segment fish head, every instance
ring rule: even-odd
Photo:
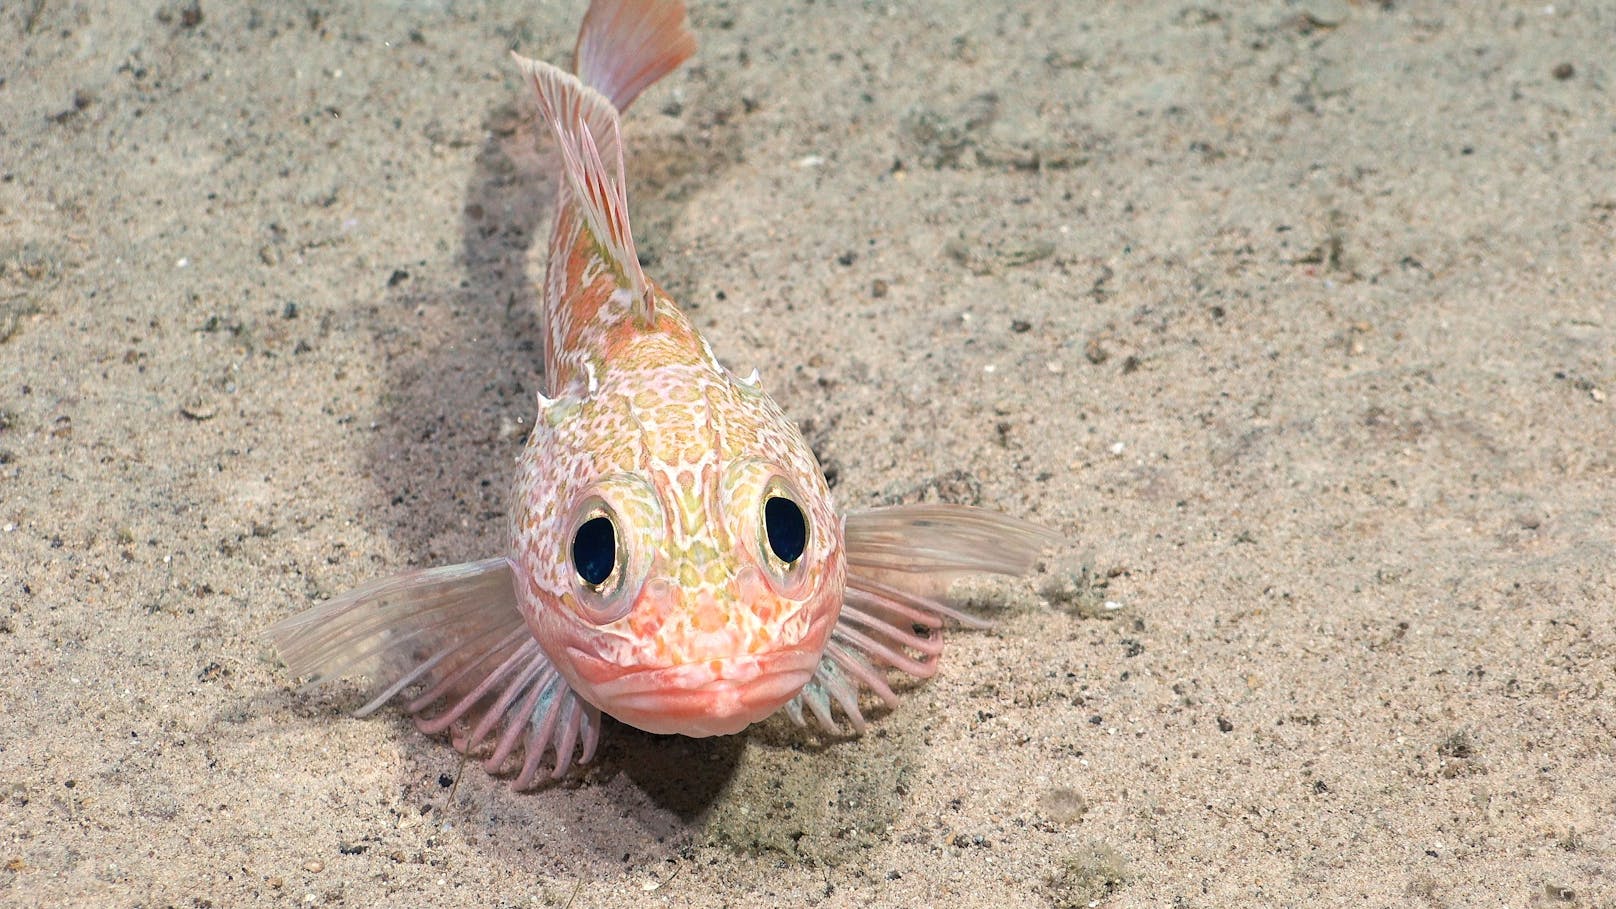
[[[579,696],[621,721],[650,732],[698,736],[730,734],[766,717],[794,698],[813,675],[841,609],[845,570],[843,527],[822,472],[798,429],[755,384],[722,371],[665,369],[659,381],[607,382],[558,421],[542,420],[526,459],[535,466],[517,516],[518,599],[542,647]]]

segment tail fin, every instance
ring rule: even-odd
[[[696,40],[686,26],[686,10],[682,0],[594,0],[583,20],[575,51],[574,69],[583,83],[600,92],[620,111],[625,110],[644,89],[675,69],[696,51]]]
[[[378,688],[373,698],[355,712],[362,717],[412,689],[403,706],[425,733],[434,734],[459,725],[454,747],[468,755],[490,742],[494,744],[483,765],[491,773],[503,771],[509,757],[520,748],[523,754],[514,787],[526,788],[536,780],[541,759],[548,752],[555,756],[550,776],[558,779],[573,765],[591,760],[600,730],[600,713],[573,693],[530,634],[516,603],[514,582],[506,559],[500,559],[413,572],[369,584],[275,624],[268,632],[293,675],[306,678],[311,688],[349,674],[368,674]]]
[[[594,0],[585,15],[575,48],[575,76],[554,65],[513,54],[545,106],[546,120],[557,119],[569,127],[575,119],[582,119],[602,161],[610,163],[619,155],[619,115],[648,87],[678,67],[696,52],[696,40],[688,28],[683,0]]]
[[[694,54],[695,41],[686,27],[684,4],[678,0],[595,0],[584,18],[576,50],[578,77],[547,63],[513,55],[535,91],[543,118],[551,128],[563,157],[566,186],[589,231],[618,278],[618,286],[630,293],[639,322],[649,324],[652,307],[649,285],[638,260],[628,219],[619,113],[647,87]]]
[[[831,707],[839,707],[857,733],[866,725],[858,704],[859,688],[870,690],[890,708],[898,699],[885,677],[885,669],[896,669],[917,679],[935,675],[943,648],[942,627],[946,619],[971,628],[989,627],[988,621],[945,604],[943,597],[952,582],[965,575],[980,573],[1019,576],[1031,571],[1042,549],[1060,543],[1058,534],[1034,524],[991,511],[964,506],[935,504],[888,507],[848,514],[845,525],[847,576],[843,608],[821,663],[807,687],[784,708],[793,721],[805,725],[805,706],[825,732],[838,732]]]

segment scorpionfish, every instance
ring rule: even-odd
[[[540,779],[546,753],[551,779],[593,757],[605,715],[653,734],[730,735],[777,712],[838,734],[838,712],[857,733],[866,727],[861,695],[895,706],[889,670],[924,679],[937,671],[944,621],[979,627],[986,623],[945,603],[949,583],[968,573],[1025,574],[1053,534],[1028,522],[967,506],[921,504],[839,513],[821,469],[799,429],[761,388],[756,372],[744,378],[727,370],[670,297],[641,270],[627,213],[620,114],[643,90],[695,53],[680,0],[594,0],[583,19],[572,72],[513,54],[560,153],[562,172],[541,298],[546,343],[537,417],[518,462],[508,552],[501,558],[407,573],[361,587],[275,625],[269,632],[291,672],[315,685],[348,674],[366,674],[379,686],[360,716],[398,698],[425,733],[449,732],[456,747],[525,789]]]

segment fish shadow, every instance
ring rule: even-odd
[[[733,780],[747,746],[748,735],[744,734],[698,739],[674,735],[654,735],[608,719],[601,753],[591,774],[603,778],[622,773],[657,809],[673,814],[683,825],[699,827]]]
[[[460,212],[460,281],[453,286],[424,286],[405,269],[394,270],[373,339],[385,365],[384,408],[365,458],[375,497],[373,521],[389,534],[412,568],[482,559],[505,551],[507,508],[515,463],[530,425],[541,380],[543,334],[537,307],[537,278],[530,276],[528,259],[548,226],[556,189],[535,142],[530,119],[524,123],[517,105],[504,103],[484,117],[484,138],[467,183]]]

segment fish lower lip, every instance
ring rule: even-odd
[[[699,736],[731,734],[772,714],[798,693],[810,680],[820,658],[814,652],[784,651],[759,657],[744,656],[633,671],[594,684],[592,701],[615,718],[651,733]]]
[[[595,689],[602,694],[617,697],[631,697],[638,694],[664,696],[671,692],[683,690],[694,692],[744,689],[756,686],[767,687],[779,677],[810,674],[818,661],[817,655],[799,651],[782,651],[760,656],[747,655],[631,671],[616,678],[598,683]]]

